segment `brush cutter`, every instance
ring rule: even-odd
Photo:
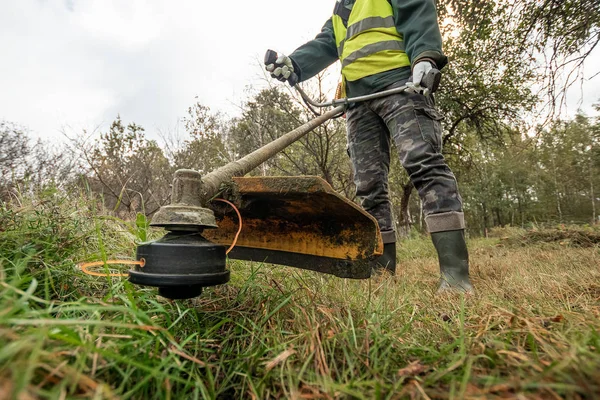
[[[327,182],[317,176],[283,177],[242,177],[325,122],[343,113],[347,105],[353,102],[364,101],[404,91],[406,86],[358,98],[340,99],[325,103],[314,102],[295,84],[304,101],[315,107],[335,107],[257,150],[204,176],[193,170],[177,170],[173,181],[171,204],[163,207],[153,216],[150,226],[166,228],[166,236],[156,241],[143,243],[138,246],[136,257],[141,263],[128,273],[130,281],[136,284],[158,287],[161,295],[174,300],[199,296],[203,288],[228,282],[231,274],[226,268],[226,258],[264,262],[289,266],[330,274],[343,278],[365,279],[371,276],[371,261],[384,251],[377,221],[357,205],[335,192]],[[213,201],[218,195],[236,208]],[[234,246],[226,257],[226,248],[235,242]]]

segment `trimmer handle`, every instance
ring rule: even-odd
[[[264,64],[267,65],[271,64],[275,64],[276,61],[278,57],[278,53],[276,51],[268,49],[266,53],[264,59]],[[291,87],[295,86],[298,82],[298,77],[296,73],[294,72],[293,71],[287,79],[287,80]]]
[[[436,92],[439,86],[441,78],[441,73],[437,68],[432,68],[422,79],[420,84],[427,89],[429,94]]]
[[[277,56],[277,52],[273,50],[269,49],[266,53],[264,59],[264,64],[266,65],[273,64],[276,62]]]

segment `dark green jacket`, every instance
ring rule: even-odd
[[[396,28],[403,36],[406,52],[413,66],[420,59],[426,58],[434,62],[439,70],[447,64],[447,58],[442,51],[442,41],[438,23],[435,5],[435,0],[389,0],[393,9]],[[336,61],[338,57],[331,17],[323,27],[321,32],[312,40],[299,47],[290,55],[300,82],[309,79]],[[381,90],[385,87],[400,80],[406,79],[412,74],[409,66],[380,73],[347,83],[347,95],[350,97],[373,93]],[[341,0],[348,4],[353,4],[356,0]]]

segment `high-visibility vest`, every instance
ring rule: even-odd
[[[396,28],[394,20],[392,7],[388,0],[357,0],[350,11],[343,6],[343,0],[338,0],[332,19],[335,39],[339,57],[342,64],[342,75],[344,81],[354,81],[372,75],[401,67],[410,66],[410,60],[405,51],[403,38]]]

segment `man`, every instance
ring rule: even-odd
[[[396,273],[396,237],[388,191],[391,139],[395,143],[400,159],[423,203],[426,223],[439,257],[441,276],[439,291],[453,290],[469,292],[473,290],[469,279],[467,250],[464,234],[464,217],[456,180],[441,154],[442,146],[441,114],[435,109],[434,97],[421,94],[421,79],[433,68],[441,69],[448,63],[443,51],[434,0],[338,0],[332,16],[314,39],[296,49],[290,56],[279,55],[276,62],[265,66],[272,76],[282,81],[297,77],[299,82],[309,79],[338,59],[342,62],[342,85],[347,97],[356,97],[408,84],[414,90],[350,105],[346,113],[347,123],[348,148],[353,167],[357,194],[364,209],[377,219],[384,244],[384,254],[377,261],[378,267]]]

